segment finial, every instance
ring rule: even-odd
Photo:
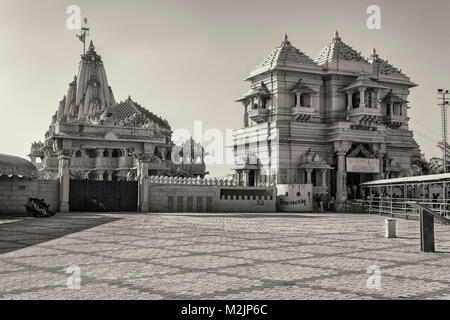
[[[339,40],[341,39],[339,35],[339,33],[336,29],[334,36],[334,39]]]
[[[90,51],[93,50],[91,51],[95,50],[95,47],[92,40],[91,39],[89,47],[89,51]]]
[[[131,95],[129,93],[128,100],[131,100]]]
[[[287,42],[288,40],[288,36],[285,32],[283,41]]]

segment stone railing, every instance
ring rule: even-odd
[[[195,178],[178,177],[158,176],[149,176],[150,184],[163,184],[186,185],[194,185],[217,186],[237,186],[232,180],[220,178],[205,178],[203,179],[199,177]]]

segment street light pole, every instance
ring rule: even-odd
[[[447,108],[449,104],[448,97],[447,97],[449,94],[449,90],[439,89],[438,90],[438,94],[439,98],[438,99],[442,101],[440,102],[442,103],[438,104],[441,108],[442,133],[443,142],[443,161],[444,173],[447,173]]]

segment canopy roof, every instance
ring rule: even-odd
[[[332,61],[339,60],[351,61],[356,62],[368,62],[361,54],[345,43],[342,40],[337,31],[336,30],[334,37],[327,46],[323,48],[321,52],[316,56],[314,60],[317,64],[322,65]]]
[[[384,90],[389,88],[386,87],[381,85],[370,79],[369,75],[363,73],[358,76],[358,77],[355,82],[354,82],[342,90],[343,91],[353,90],[361,87],[366,88],[372,88]]]
[[[254,72],[258,73],[276,69],[280,69],[292,67],[306,66],[310,68],[312,67],[318,70],[322,69],[311,58],[292,45],[288,39],[287,35],[285,35],[281,44],[277,47],[260,63],[255,67],[252,73],[253,74]]]
[[[0,154],[0,175],[6,175],[10,177],[15,176],[31,178],[38,178],[38,172],[35,166],[29,161],[19,157],[5,154]]]
[[[391,179],[385,179],[372,181],[360,184],[363,186],[377,186],[401,184],[423,183],[440,182],[445,181],[450,183],[450,173],[443,174],[427,175],[407,177]]]

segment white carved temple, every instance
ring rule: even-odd
[[[202,148],[201,158],[194,161],[184,161],[195,158],[182,155],[183,146],[176,147],[171,140],[171,128],[168,122],[138,104],[129,97],[124,101],[116,102],[107,78],[102,60],[91,41],[87,52],[82,55],[77,75],[69,85],[67,93],[60,102],[57,111],[53,117],[49,129],[45,135],[45,142],[34,142],[29,157],[39,170],[40,177],[44,179],[56,179],[61,171],[61,162],[69,166],[70,179],[109,180],[137,180],[139,163],[143,161],[148,165],[148,175],[202,177],[206,174]],[[173,162],[172,155],[174,148],[178,148],[174,158],[180,157],[179,162]],[[194,143],[185,150],[195,147]]]
[[[411,88],[417,86],[405,74],[380,56],[374,49],[369,58],[365,57],[344,42],[337,31],[329,44],[313,59],[292,45],[286,35],[278,47],[252,71],[247,79],[251,89],[238,100],[243,106],[243,127],[234,131],[234,149],[237,178],[241,184],[250,186],[257,185],[295,184],[313,183],[314,193],[343,202],[349,197],[362,197],[359,184],[377,178],[391,178],[410,175],[413,162],[420,157],[420,150],[408,126],[408,97]]]

